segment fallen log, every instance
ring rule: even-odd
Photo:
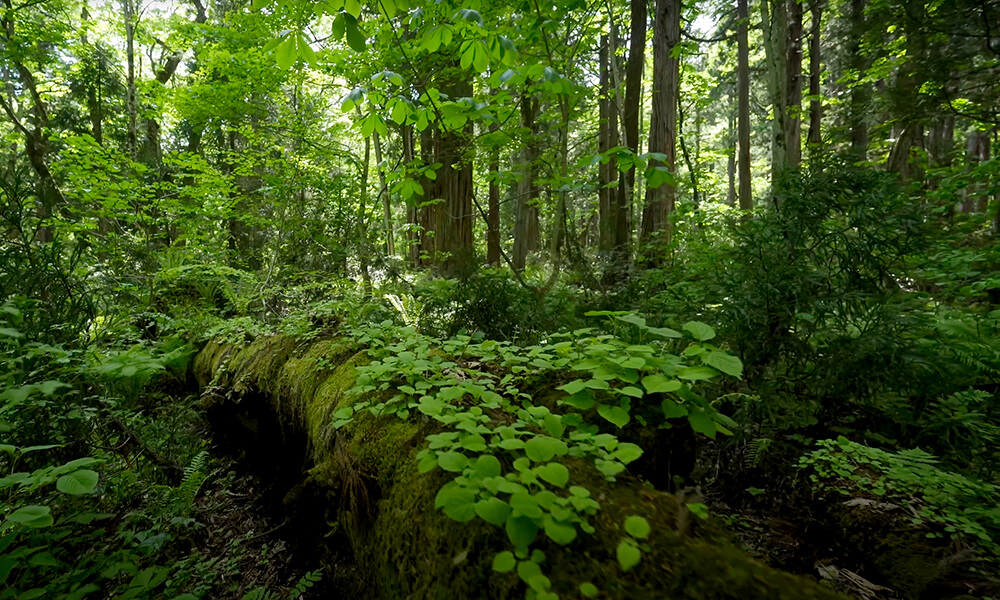
[[[556,543],[542,534],[533,540],[531,553],[518,552],[519,558],[510,557],[512,533],[481,518],[465,518],[460,511],[442,512],[439,493],[456,474],[422,466],[420,451],[427,446],[427,436],[442,430],[439,423],[415,411],[408,418],[359,410],[348,423],[335,427],[335,413],[364,399],[348,392],[358,379],[358,369],[371,361],[363,346],[345,337],[301,342],[290,336],[264,336],[245,346],[211,342],[201,351],[194,362],[195,375],[205,394],[209,411],[245,428],[258,428],[260,418],[276,418],[283,436],[305,445],[308,478],[328,491],[327,522],[339,522],[348,539],[369,598],[456,599],[561,598],[623,598],[833,600],[842,597],[814,581],[767,567],[733,546],[716,527],[691,516],[674,495],[655,490],[624,474],[611,481],[589,461],[567,455],[553,460],[565,466],[573,485],[601,506],[579,527],[593,531]],[[621,546],[638,550],[638,563],[626,570]],[[641,516],[648,527],[630,528],[624,523],[628,516]],[[509,457],[500,456],[503,471],[513,471]],[[569,498],[562,489],[560,499],[564,505]],[[262,405],[271,416],[261,416]]]

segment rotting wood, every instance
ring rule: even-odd
[[[524,598],[524,587],[515,573],[497,574],[490,569],[494,554],[509,549],[503,531],[478,519],[462,525],[434,508],[434,496],[449,477],[440,470],[418,474],[416,454],[434,425],[390,416],[374,417],[362,410],[351,424],[335,432],[331,413],[339,406],[358,401],[346,395],[356,379],[355,367],[368,363],[364,350],[342,337],[302,343],[286,336],[269,336],[242,347],[211,342],[198,354],[193,367],[210,409],[237,411],[241,404],[263,399],[290,438],[306,439],[310,467],[306,476],[329,491],[326,521],[342,523],[370,598],[449,599]],[[733,547],[713,524],[693,523],[684,535],[676,530],[678,508],[675,496],[654,490],[627,476],[609,483],[588,462],[565,460],[574,481],[594,491],[603,508],[590,520],[597,533],[582,536],[565,548],[548,541],[534,544],[546,554],[543,569],[561,598],[580,598],[579,583],[591,582],[600,590],[600,598],[754,599],[819,600],[843,598],[812,580],[771,569]],[[627,515],[642,515],[653,527],[640,564],[626,574],[621,571],[614,551],[624,534],[623,521]],[[317,368],[317,359],[321,358],[334,368]]]

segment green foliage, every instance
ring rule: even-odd
[[[550,343],[527,347],[462,335],[439,342],[417,333],[413,327],[397,327],[388,322],[350,332],[356,342],[369,348],[370,364],[356,367],[359,377],[350,393],[356,400],[334,412],[334,427],[349,427],[358,411],[404,419],[431,418],[441,430],[427,436],[428,447],[417,454],[421,473],[438,469],[456,475],[436,493],[435,507],[460,523],[478,519],[503,529],[513,550],[499,553],[492,564],[497,572],[515,571],[534,594],[555,596],[540,567],[545,555],[531,548],[541,536],[562,547],[574,542],[580,533],[594,533],[590,518],[601,508],[590,489],[573,481],[573,461],[588,461],[607,478],[612,480],[643,454],[640,447],[600,430],[608,424],[623,428],[636,415],[659,414],[659,419],[684,418],[695,430],[713,438],[729,421],[693,390],[697,383],[725,373],[739,376],[739,360],[699,340],[711,339],[715,333],[703,323],[687,323],[683,329],[692,337],[681,356],[667,353],[666,345],[684,336],[673,329],[647,327],[644,320],[628,313],[598,313],[635,328],[651,338],[646,345],[630,345],[609,335],[593,335],[593,328],[553,337]],[[588,375],[559,387],[559,411],[538,402],[529,390],[532,381],[561,377],[572,370]],[[631,537],[619,551],[624,571],[635,565],[642,539],[649,535],[649,524],[635,516],[626,521],[625,529]],[[506,414],[499,422],[493,416]]]
[[[903,506],[912,512],[912,523],[925,529],[928,538],[945,537],[973,543],[979,551],[979,559],[993,565],[1000,564],[1000,489],[995,485],[941,469],[935,457],[919,449],[902,450],[890,452],[852,442],[842,436],[837,439],[818,441],[819,448],[800,458],[799,466],[807,471],[817,491],[845,496],[862,495]]]

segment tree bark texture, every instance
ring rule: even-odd
[[[748,0],[738,0],[738,64],[737,69],[738,123],[738,154],[739,205],[742,210],[752,210],[753,204],[751,181],[750,118],[749,84],[750,80],[748,38],[749,15],[748,10]]]
[[[665,154],[663,162],[651,160],[650,166],[666,168],[672,175],[676,173],[676,149],[680,74],[678,57],[674,56],[673,49],[680,41],[680,0],[656,0],[654,17],[652,107],[648,151]],[[673,211],[676,194],[676,184],[672,181],[654,188],[647,188],[643,214],[641,238],[646,242],[650,242],[656,232],[663,234],[663,243],[670,244],[669,214]]]

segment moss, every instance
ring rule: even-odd
[[[227,343],[219,343],[211,340],[198,354],[192,364],[192,370],[199,387],[205,387],[213,380],[221,364],[234,350],[234,345]]]

